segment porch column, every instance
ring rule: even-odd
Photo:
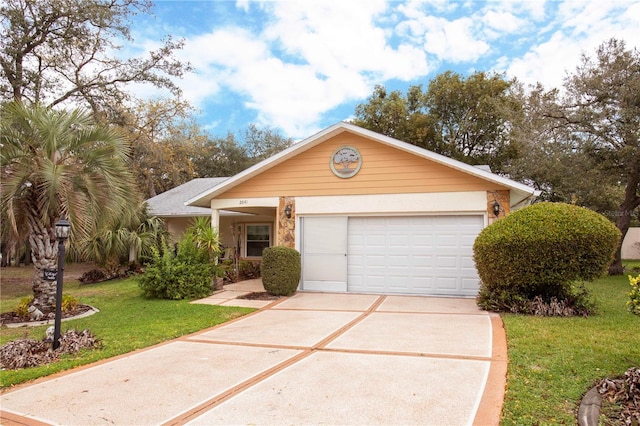
[[[280,197],[277,211],[276,230],[276,238],[275,245],[295,248],[295,197]],[[287,211],[290,207],[290,217],[287,217]]]
[[[213,199],[211,202],[211,224],[212,228],[220,230],[219,229],[219,224],[220,216],[219,211],[218,209],[213,207]]]

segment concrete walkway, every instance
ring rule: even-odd
[[[506,369],[506,340],[499,316],[480,311],[472,299],[460,299],[354,294],[298,293],[292,297],[264,303],[266,307],[249,315],[207,330],[147,349],[37,381],[0,394],[2,424],[126,425],[307,424],[351,424],[498,425],[503,400]],[[233,303],[231,298],[214,303]]]

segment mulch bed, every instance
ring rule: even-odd
[[[284,296],[280,296],[272,295],[266,292],[253,292],[246,295],[237,297],[238,299],[259,300],[277,300]]]
[[[38,322],[31,320],[30,316],[22,316],[18,315],[14,312],[5,312],[0,314],[0,325],[9,324],[21,323]],[[62,319],[71,318],[80,315],[93,309],[90,305],[80,305],[75,309],[66,311],[62,313]],[[41,320],[42,321],[55,319],[55,311],[45,315]]]

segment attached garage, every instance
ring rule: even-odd
[[[484,218],[480,215],[430,215],[426,216],[346,217],[310,217],[302,219],[304,271],[301,286],[302,290],[344,291],[362,293],[467,296],[476,296],[478,289],[478,277],[473,261],[472,247],[475,238],[484,226]],[[340,236],[329,241],[327,235]]]
[[[479,281],[473,260],[472,246],[476,237],[484,227],[513,210],[529,205],[538,194],[534,189],[492,173],[485,168],[475,167],[347,123],[338,123],[302,141],[187,201],[187,205],[211,208],[213,226],[219,226],[221,211],[259,215],[261,225],[270,227],[269,244],[293,247],[301,253],[303,270],[299,288],[303,291],[311,291],[425,295],[473,297],[478,293]],[[226,230],[219,227],[223,239]]]

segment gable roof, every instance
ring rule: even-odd
[[[197,178],[155,196],[147,200],[148,210],[150,214],[160,217],[179,217],[208,216],[212,215],[209,207],[188,206],[185,202],[203,192],[215,187],[229,178],[227,177],[218,177],[216,178]]]
[[[345,122],[339,122],[309,137],[233,176],[216,186],[194,196],[186,201],[187,206],[198,206],[205,207],[210,205],[210,200],[239,184],[329,139],[345,132],[349,132],[418,156],[452,168],[462,172],[509,188],[512,192],[511,204],[516,205],[533,196],[537,196],[539,192],[528,186],[485,170],[413,145]]]

